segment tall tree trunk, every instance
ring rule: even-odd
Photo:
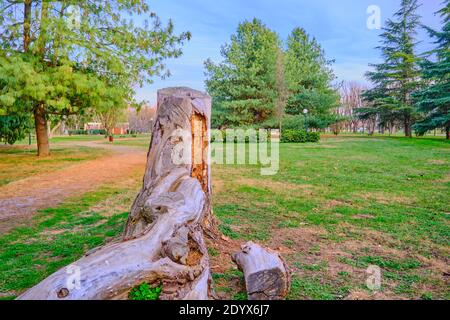
[[[24,15],[23,36],[23,41],[24,51],[25,53],[29,51],[29,48],[31,40],[31,22],[32,4],[32,0],[25,0],[24,3]]]
[[[44,61],[45,58],[45,50],[47,39],[48,14],[49,4],[50,3],[43,1],[41,7],[41,17],[39,35],[37,43],[38,50],[39,54]]]
[[[407,114],[406,116],[405,114],[404,124],[405,136],[411,138],[412,138],[412,130],[411,119],[411,115]]]
[[[45,110],[43,105],[39,105],[39,106],[35,108],[34,113],[35,123],[36,135],[38,151],[38,156],[49,156],[50,154],[49,146],[48,131]]]
[[[450,140],[450,126],[447,126],[446,129],[446,139],[449,140]]]

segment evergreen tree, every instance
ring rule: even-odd
[[[417,13],[419,6],[417,0],[402,0],[400,9],[395,14],[393,19],[389,19],[383,29],[381,45],[377,48],[381,50],[384,61],[379,64],[372,64],[375,70],[367,73],[367,78],[375,84],[375,87],[364,94],[365,100],[370,103],[373,108],[384,121],[392,121],[396,119],[402,122],[406,137],[412,137],[412,125],[415,118],[414,105],[412,99],[412,93],[419,88],[421,84],[419,63],[420,59],[415,53],[416,42],[415,39],[420,22],[420,17]]]
[[[254,19],[250,22],[246,21],[239,24],[236,34],[232,35],[230,44],[223,46],[221,53],[224,60],[217,65],[208,59],[205,63],[207,80],[206,85],[209,93],[213,98],[213,126],[226,127],[260,124],[276,115],[275,105],[277,97],[277,59],[279,55],[280,41],[277,34],[271,30],[258,19]]]
[[[415,93],[414,97],[417,99],[417,108],[425,114],[425,119],[415,124],[414,128],[419,134],[423,134],[430,130],[438,128],[445,128],[446,134],[446,138],[450,140],[450,116],[449,112],[450,106],[450,0],[444,1],[445,7],[438,12],[443,19],[444,25],[441,31],[436,31],[427,27],[430,36],[436,39],[437,48],[431,52],[435,55],[436,61],[426,60],[422,63],[422,77],[430,82],[429,86]]]
[[[1,1],[0,6],[0,112],[8,114],[14,113],[34,115],[39,156],[49,155],[49,146],[47,132],[47,121],[51,115],[66,116],[80,113],[87,108],[95,108],[106,103],[129,101],[133,100],[133,87],[149,82],[153,76],[165,76],[167,72],[164,65],[164,59],[181,55],[179,47],[190,36],[189,32],[174,36],[172,22],[164,27],[158,18],[143,1],[127,0],[101,1],[82,0],[78,1],[68,0],[55,1],[41,0],[23,0],[19,1]],[[143,21],[139,25],[132,21]]]
[[[18,140],[24,139],[27,133],[29,133],[32,126],[29,116],[25,115],[9,114],[11,115],[0,115],[0,142],[4,142],[12,145]]]
[[[306,31],[300,28],[295,28],[292,32],[287,41],[286,62],[285,70],[287,86],[289,91],[289,96],[286,108],[286,113],[295,117],[303,117],[303,110],[307,108],[309,116],[309,127],[323,128],[327,127],[335,121],[331,113],[332,109],[338,106],[339,100],[339,94],[332,88],[331,83],[335,78],[331,68],[332,60],[327,60],[324,52],[319,43],[314,38],[310,38]]]

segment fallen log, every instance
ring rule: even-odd
[[[266,249],[257,244],[250,241],[241,247],[242,250],[232,255],[232,260],[236,263],[238,267],[244,274],[246,289],[249,300],[279,300],[283,299],[287,296],[290,286],[290,275],[287,267],[285,263],[278,253],[269,249]]]
[[[156,120],[154,124],[142,189],[134,202],[127,222],[122,241],[93,250],[83,257],[69,266],[59,270],[17,298],[20,299],[127,299],[130,290],[143,283],[162,285],[161,299],[207,299],[210,295],[210,278],[209,259],[203,236],[203,232],[212,226],[211,207],[211,189],[208,145],[209,137],[211,102],[210,97],[200,92],[186,88],[169,88],[158,91],[158,107]]]

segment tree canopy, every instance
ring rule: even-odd
[[[207,80],[206,84],[208,91],[214,98],[213,117],[216,125],[234,126],[249,125],[262,122],[274,116],[275,112],[275,100],[277,96],[276,81],[276,65],[279,47],[281,43],[277,34],[271,30],[258,19],[240,23],[235,34],[231,36],[231,43],[224,45],[221,51],[223,59],[222,63],[216,64],[209,60],[205,62]]]
[[[181,53],[180,45],[191,37],[189,33],[174,34],[172,22],[164,25],[143,1],[128,0],[104,1],[68,1],[25,0],[0,3],[0,109],[2,113],[34,114],[37,134],[39,155],[47,155],[49,151],[47,138],[44,134],[47,120],[50,115],[66,116],[79,113],[85,108],[96,108],[105,103],[111,104],[120,101],[132,101],[135,87],[151,81],[153,76],[168,76],[164,62],[166,58],[178,57]],[[138,15],[142,19],[135,19]]]
[[[417,42],[415,38],[420,24],[420,17],[417,13],[419,6],[417,0],[402,0],[400,8],[395,14],[393,19],[388,19],[381,35],[381,43],[378,49],[382,52],[383,63],[370,65],[375,69],[366,74],[367,78],[374,84],[374,88],[365,92],[364,96],[365,100],[371,103],[372,110],[360,110],[362,117],[366,116],[367,112],[375,112],[380,118],[383,123],[390,121],[397,120],[402,122],[406,136],[411,137],[412,133],[411,129],[416,115],[412,95],[421,85],[419,61],[422,59],[415,53]]]
[[[11,145],[15,143],[18,140],[24,139],[26,135],[30,130],[32,126],[31,124],[30,117],[26,115],[21,115],[11,114],[9,115],[0,115],[0,141],[7,143]]]
[[[330,110],[338,105],[339,97],[330,83],[335,79],[331,66],[333,61],[327,60],[321,46],[301,28],[295,28],[287,40],[286,49],[276,33],[263,24],[259,19],[239,24],[236,34],[232,35],[230,44],[224,46],[221,53],[224,60],[217,64],[208,59],[205,63],[207,80],[206,84],[208,91],[213,97],[213,125],[220,127],[235,126],[257,126],[280,127],[285,123],[289,127],[303,127],[304,121],[303,109],[307,109],[317,118],[310,125],[319,128],[324,128],[334,121]]]
[[[423,134],[430,130],[438,128],[445,128],[447,139],[450,139],[450,117],[449,113],[450,105],[450,14],[450,1],[446,0],[442,9],[438,12],[442,18],[444,23],[442,30],[438,31],[426,27],[431,37],[434,39],[437,47],[429,54],[435,57],[435,62],[427,58],[422,64],[422,76],[430,85],[416,92],[414,96],[417,101],[418,110],[425,114],[424,118],[415,124],[414,128],[419,134]]]
[[[309,36],[304,29],[299,28],[295,28],[287,39],[286,62],[286,79],[290,94],[286,108],[286,113],[293,116],[302,116],[305,109],[313,116],[308,118],[308,126],[318,128],[326,128],[337,119],[332,116],[331,109],[337,107],[339,102],[339,96],[336,90],[332,88],[331,82],[336,78],[331,67],[333,60],[328,60],[325,55],[324,51],[316,39]]]

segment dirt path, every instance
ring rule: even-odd
[[[37,212],[37,210],[54,206],[64,201],[67,197],[79,195],[95,189],[101,185],[115,182],[128,176],[137,170],[144,171],[146,159],[146,151],[141,148],[103,144],[95,142],[77,142],[75,145],[107,149],[111,150],[111,154],[97,159],[70,166],[63,169],[44,174],[37,175],[8,184],[0,188],[0,235],[15,227],[24,225],[30,216]]]

